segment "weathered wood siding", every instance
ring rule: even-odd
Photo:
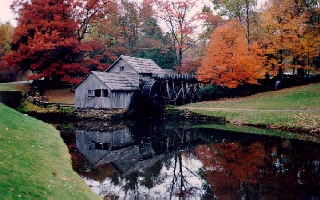
[[[91,164],[95,165],[115,148],[123,146],[130,144],[134,142],[131,134],[128,128],[118,130],[109,132],[105,131],[101,132],[97,131],[76,130],[76,142],[77,148],[86,158]]]
[[[112,66],[108,71],[108,73],[125,73],[130,77],[137,79],[139,79],[136,81],[150,81],[152,76],[152,74],[150,73],[142,73],[140,74],[124,60],[122,59],[120,59],[117,63]],[[122,67],[124,67],[122,72],[120,69]]]
[[[135,72],[135,74],[139,73],[125,61],[122,59],[120,59],[117,63],[112,66],[108,71],[108,73],[123,73],[132,74],[130,73],[134,74]],[[122,67],[124,67],[124,70],[122,71],[119,69]]]
[[[75,95],[76,100],[75,105],[76,108],[91,108],[102,109],[123,108],[129,108],[132,98],[134,94],[134,91],[113,91],[109,88],[100,80],[93,74],[91,74],[76,88]],[[108,97],[101,97],[89,96],[89,90],[95,90],[97,89],[107,89],[108,91]]]

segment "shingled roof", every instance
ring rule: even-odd
[[[133,57],[121,55],[115,63],[111,65],[109,69],[121,59],[125,60],[125,61],[139,73],[148,73],[157,74],[162,72],[162,68],[159,67],[153,60],[149,59]]]
[[[94,71],[92,71],[92,75],[93,74],[96,76],[105,84],[112,90],[138,90],[139,88],[129,81],[129,78],[125,75],[124,74],[110,73]]]

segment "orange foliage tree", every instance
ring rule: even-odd
[[[247,83],[252,84],[256,84],[258,79],[263,77],[264,71],[262,66],[261,53],[257,44],[253,43],[248,46],[245,33],[245,30],[237,21],[233,20],[228,23],[216,29],[213,34],[210,42],[207,48],[206,53],[201,66],[198,71],[198,79],[206,83],[216,84],[221,86],[225,86],[231,88],[235,88],[240,85]]]
[[[10,65],[16,66],[25,71],[30,70],[34,72],[30,79],[37,79],[47,77],[59,81],[60,80],[76,84],[80,82],[85,74],[89,72],[87,67],[91,65],[99,65],[99,61],[90,58],[88,52],[92,51],[97,47],[93,42],[87,43],[81,42],[88,30],[89,24],[94,18],[102,17],[106,10],[105,8],[106,2],[98,0],[34,0],[30,1],[26,0],[14,0],[11,7],[14,12],[19,15],[18,20],[18,24],[14,31],[13,38],[13,51],[5,57]]]

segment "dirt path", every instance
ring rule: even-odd
[[[198,107],[184,106],[180,106],[175,108],[182,110],[186,109],[191,110],[198,110],[215,111],[259,111],[276,112],[296,112],[313,111],[320,111],[320,108],[312,109],[261,109],[243,108],[221,108],[203,107]]]

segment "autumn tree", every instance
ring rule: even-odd
[[[163,34],[162,30],[155,18],[155,12],[152,6],[152,1],[148,0],[145,0],[140,3],[128,1],[121,1],[114,4],[114,8],[108,15],[108,17],[97,20],[91,27],[91,33],[86,37],[91,40],[98,41],[108,49],[108,53],[111,54],[113,60],[117,59],[122,54],[144,58],[148,58],[154,60],[161,68],[171,68],[174,66],[173,59],[174,54],[169,44],[169,37]]]
[[[113,8],[108,13],[107,17],[101,18],[92,23],[90,27],[90,34],[86,35],[85,40],[90,41],[97,41],[99,44],[104,46],[108,51],[105,56],[108,57],[109,61],[111,62],[117,59],[119,55],[124,54],[128,54],[128,48],[127,41],[129,40],[126,36],[125,30],[127,30],[125,24],[122,20],[124,19],[123,14],[123,8],[121,8],[121,2],[110,2],[108,6]]]
[[[267,6],[266,11],[261,15],[262,21],[261,26],[263,30],[260,43],[267,61],[266,64],[271,74],[281,77],[284,70],[292,69],[293,74],[295,74],[297,69],[299,71],[309,70],[315,67],[312,61],[315,57],[319,55],[318,51],[319,45],[319,37],[312,24],[308,23],[310,19],[310,15],[309,11],[311,9],[305,1],[286,0],[276,1],[272,0]]]
[[[299,10],[305,13],[307,19],[303,30],[304,30],[302,38],[302,48],[299,55],[295,57],[294,63],[300,64],[301,68],[298,68],[299,72],[299,75],[303,76],[305,74],[309,74],[311,71],[316,72],[320,70],[320,55],[319,51],[320,43],[320,6],[319,1],[302,1],[301,5]]]
[[[198,70],[201,65],[201,58],[199,57],[193,60],[191,59],[188,59],[179,66],[177,66],[173,69],[179,73],[184,74],[196,75],[197,70]]]
[[[138,57],[147,58],[154,60],[160,67],[168,69],[172,69],[174,65],[174,50],[170,44],[170,35],[164,35],[162,30],[157,21],[155,17],[155,12],[152,4],[150,0],[144,0],[139,7],[139,18],[140,20],[139,37],[135,51],[134,55]]]
[[[260,57],[260,53],[258,46],[253,42],[248,49],[246,38],[245,29],[235,20],[233,20],[228,23],[216,29],[213,34],[201,66],[198,71],[198,79],[204,82],[224,86],[231,88],[235,88],[240,85],[247,83],[252,84],[256,84],[258,79],[263,77],[264,73]]]
[[[17,68],[15,68],[9,65],[8,64],[4,59],[5,55],[9,53],[11,49],[11,43],[13,31],[13,26],[9,23],[1,24],[0,22],[0,82],[13,80],[16,76],[18,71]]]
[[[219,14],[222,16],[225,16],[231,19],[237,19],[245,28],[246,26],[246,34],[247,42],[249,45],[251,38],[251,29],[254,13],[256,9],[257,1],[258,0],[213,0],[212,2],[214,3],[216,11],[217,10],[219,10]]]
[[[11,6],[12,10],[19,15],[18,20],[18,24],[13,35],[13,52],[8,55],[6,60],[12,65],[19,67],[22,71],[30,70],[34,73],[29,79],[50,78],[59,81],[61,80],[76,84],[80,82],[84,74],[88,73],[87,65],[99,64],[88,57],[88,52],[92,51],[94,46],[93,43],[81,43],[88,30],[90,22],[95,18],[102,17],[105,10],[106,2],[95,0],[37,0],[27,1],[29,0],[15,0]]]
[[[206,6],[205,5],[202,9],[202,18],[204,19],[203,28],[204,28],[202,33],[200,35],[200,40],[206,42],[209,40],[214,30],[220,26],[221,26],[227,22],[228,21],[224,19],[219,15],[214,14],[210,7]]]
[[[157,0],[156,3],[158,11],[158,17],[165,23],[169,33],[172,47],[175,49],[175,65],[177,66],[181,65],[182,57],[184,52],[190,48],[198,40],[194,37],[195,31],[199,24],[199,12],[193,14],[192,12],[196,5],[196,1],[186,0],[168,0],[170,1],[162,0]]]

